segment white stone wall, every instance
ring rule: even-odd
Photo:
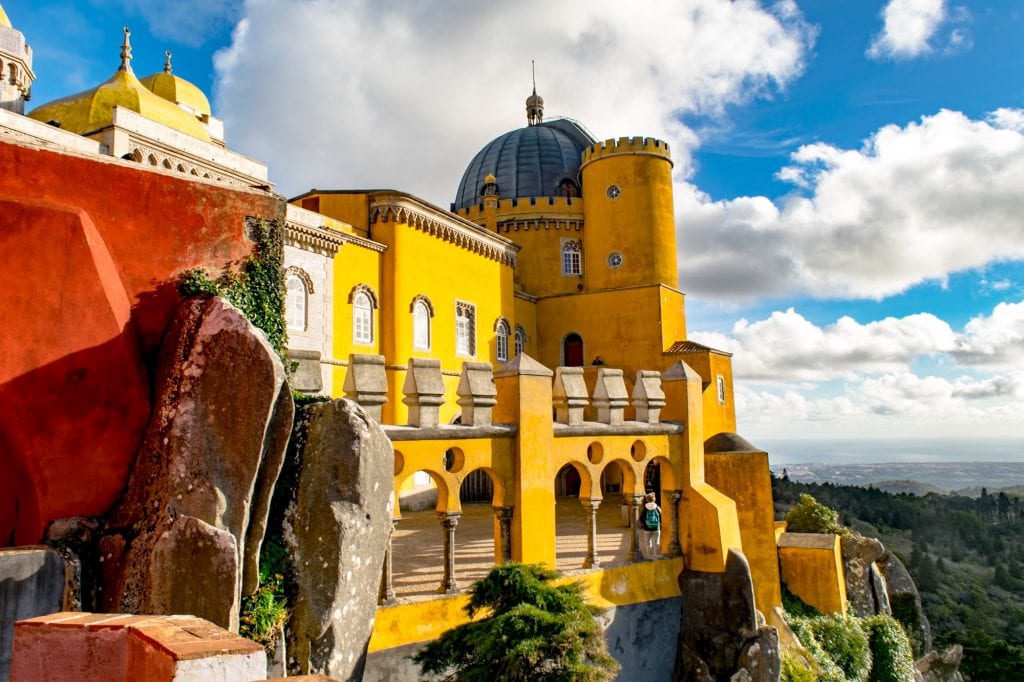
[[[292,349],[320,351],[322,360],[331,358],[333,349],[333,308],[334,266],[333,257],[301,248],[291,243],[286,243],[284,250],[284,263],[286,271],[290,268],[300,269],[308,275],[313,285],[313,292],[307,296],[307,327],[305,331],[288,330],[289,341],[287,346]],[[331,395],[331,365],[321,364],[321,373],[325,395]]]

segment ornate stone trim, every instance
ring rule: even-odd
[[[506,331],[511,335],[513,328],[511,324],[508,319],[503,316],[499,316],[495,321],[493,328],[493,332],[498,332],[500,327],[502,323],[504,323]]]
[[[452,213],[445,212],[407,197],[395,195],[373,197],[370,207],[370,223],[394,221],[392,222],[402,223],[511,267],[516,267],[517,253],[520,247],[511,241],[488,232],[474,223]]]
[[[286,243],[304,249],[333,257],[344,242],[346,241],[340,233],[325,229],[288,221],[285,226],[285,235]]]
[[[368,285],[361,283],[353,287],[348,296],[348,303],[352,304],[356,295],[359,293],[365,293],[370,300],[372,306],[375,310],[379,308],[379,303],[378,298],[374,290]]]
[[[435,317],[435,309],[430,299],[426,296],[418,293],[411,301],[409,310],[411,314],[415,311],[415,307],[418,302],[424,303],[431,318]]]
[[[302,281],[308,295],[315,294],[313,281],[310,275],[302,268],[295,266],[290,266],[285,269],[285,279],[287,280],[288,276],[294,275]]]
[[[563,232],[579,232],[583,230],[583,220],[581,218],[572,220],[558,219],[521,219],[501,221],[497,225],[497,231],[505,233],[534,230],[551,230]]]

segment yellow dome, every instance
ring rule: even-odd
[[[87,135],[112,124],[114,106],[123,107],[164,125],[207,142],[211,139],[205,127],[193,116],[150,91],[129,70],[119,70],[106,82],[95,88],[42,105],[28,114],[32,118],[46,123],[55,122],[62,129],[82,135]]]
[[[0,6],[0,26],[4,26],[9,28],[13,28],[11,23],[2,6]]]
[[[170,53],[167,53],[167,60],[164,71],[143,78],[139,81],[153,93],[174,104],[183,104],[192,109],[199,116],[210,116],[212,113],[208,98],[199,88],[190,82],[173,74],[170,69]]]

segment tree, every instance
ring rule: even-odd
[[[620,666],[608,653],[601,628],[595,617],[601,610],[587,604],[578,583],[559,585],[550,584],[559,574],[542,566],[507,563],[496,567],[484,578],[473,585],[466,611],[471,618],[484,611],[491,611],[488,617],[456,627],[429,644],[412,658],[426,675],[442,676],[443,680],[451,682],[525,682],[529,680],[602,682],[613,680]]]
[[[802,533],[834,533],[845,535],[848,531],[841,526],[837,512],[821,504],[812,495],[801,493],[800,500],[785,516],[788,531]]]

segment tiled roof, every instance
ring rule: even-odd
[[[664,352],[667,354],[680,354],[703,353],[708,352],[728,357],[732,357],[732,353],[712,348],[694,341],[687,340],[675,342],[669,349]]]

